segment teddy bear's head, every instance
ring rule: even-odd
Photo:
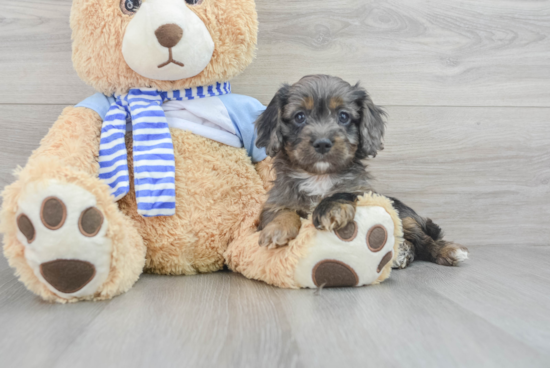
[[[165,91],[192,87],[227,81],[242,72],[252,62],[257,38],[257,18],[254,0],[73,0],[71,17],[71,27],[73,31],[73,64],[80,77],[103,94],[125,93],[131,88],[153,87]]]

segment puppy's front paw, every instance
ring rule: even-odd
[[[297,237],[299,232],[299,227],[291,226],[284,226],[277,222],[271,222],[262,230],[260,236],[259,241],[259,245],[267,247],[272,249],[288,245],[289,242]]]
[[[323,200],[313,212],[313,223],[316,228],[320,230],[326,230],[331,231],[345,227],[350,222],[354,220],[356,208],[354,202],[334,201],[327,201]]]

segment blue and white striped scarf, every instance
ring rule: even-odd
[[[127,119],[131,115],[133,138],[134,184],[139,214],[145,217],[170,216],[175,215],[175,171],[174,150],[170,132],[162,105],[166,100],[190,100],[227,94],[231,92],[231,86],[227,82],[222,84],[165,92],[150,88],[131,89],[128,94],[117,96],[106,116],[102,126],[99,156],[99,178],[110,186],[112,194],[117,201],[129,192],[129,182],[128,161],[125,138]]]

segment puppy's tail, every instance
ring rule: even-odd
[[[397,209],[402,220],[405,241],[409,242],[414,247],[415,258],[424,260],[447,266],[454,266],[468,258],[468,252],[467,248],[455,243],[447,241],[443,239],[444,235],[442,229],[430,219],[421,217],[413,210],[397,199],[391,198],[394,202],[394,207]]]

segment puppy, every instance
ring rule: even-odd
[[[259,229],[261,233],[259,241],[260,246],[275,247],[285,246],[299,234],[301,219],[312,213],[312,220],[317,229],[330,231],[342,228],[354,219],[357,197],[369,191],[373,191],[366,161],[383,149],[383,138],[385,130],[385,111],[373,103],[366,90],[358,85],[353,86],[339,78],[323,75],[305,76],[294,85],[283,85],[255,124],[258,134],[256,145],[261,148],[265,147],[268,154],[274,158],[275,181],[261,214]],[[400,253],[394,267],[404,268],[416,258],[444,265],[455,265],[468,257],[467,249],[457,244],[445,241],[441,229],[429,219],[420,217],[416,212],[397,199],[391,198],[403,222],[405,242],[400,246]]]

